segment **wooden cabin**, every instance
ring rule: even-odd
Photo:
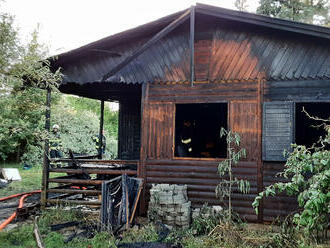
[[[265,199],[257,216],[251,206],[253,199],[266,186],[279,180],[275,175],[282,170],[285,160],[282,154],[284,149],[290,149],[290,143],[311,144],[320,133],[310,128],[311,122],[301,111],[303,106],[310,114],[328,118],[330,114],[330,28],[323,27],[220,8],[201,4],[146,24],[105,38],[74,50],[59,55],[52,62],[52,68],[56,69],[60,67],[64,75],[63,81],[59,88],[60,92],[106,101],[118,101],[120,106],[119,115],[118,160],[138,160],[137,175],[145,180],[140,209],[143,214],[146,210],[148,201],[148,191],[153,183],[186,184],[188,188],[188,196],[194,207],[207,203],[217,205],[221,202],[215,197],[215,188],[221,179],[217,172],[218,163],[227,157],[226,144],[218,135],[221,126],[239,133],[242,139],[242,145],[247,151],[247,157],[234,168],[235,177],[250,180],[251,189],[249,194],[233,193],[233,208],[244,218],[250,221],[271,221],[274,217],[286,214],[296,208],[295,199],[284,195]],[[193,131],[192,153],[182,154],[178,152],[180,131],[185,120],[189,120]]]

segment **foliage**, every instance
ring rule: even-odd
[[[30,42],[25,46],[21,45],[18,36],[17,31],[13,26],[13,17],[7,14],[0,13],[0,105],[2,109],[0,113],[0,158],[3,160],[12,158],[18,158],[29,149],[34,150],[31,146],[40,146],[45,133],[42,128],[43,124],[43,120],[45,92],[38,87],[56,87],[61,77],[60,71],[54,73],[50,71],[49,62],[43,60],[46,55],[44,46],[40,45],[37,40],[38,32],[36,31],[32,33]]]
[[[66,97],[71,106],[77,111],[81,111],[88,110],[94,113],[99,117],[100,115],[100,101],[92,99],[80,97],[68,96]],[[117,139],[118,135],[118,112],[116,111],[111,111],[109,104],[109,102],[105,102],[104,115],[104,128],[109,134],[113,139]]]
[[[235,4],[234,2],[236,8],[240,11],[247,11],[248,5],[249,7],[248,2],[248,0],[235,0]]]
[[[95,113],[91,111],[82,108],[78,110],[72,107],[66,96],[62,96],[61,104],[56,105],[53,109],[51,118],[52,124],[57,124],[60,126],[62,145],[63,143],[63,151],[66,155],[70,148],[74,153],[79,154],[97,154],[97,151],[95,147],[95,144],[92,139],[92,136],[99,134],[99,120]],[[108,132],[105,131],[104,135],[105,135],[107,143],[106,150],[106,156],[113,158],[116,154],[116,147],[112,141],[111,137],[109,138]]]
[[[232,169],[233,166],[237,165],[241,158],[246,157],[246,150],[243,148],[239,149],[240,147],[240,138],[239,134],[231,131],[228,131],[221,127],[220,133],[220,137],[226,136],[228,158],[224,160],[219,164],[218,168],[218,172],[221,178],[228,174],[230,180],[224,179],[217,185],[216,190],[216,195],[223,201],[223,197],[228,197],[228,201],[229,221],[231,221],[232,217],[232,209],[231,198],[233,186],[237,186],[239,191],[243,193],[248,193],[250,188],[250,183],[246,180],[239,179],[233,176]]]
[[[205,203],[200,210],[199,214],[194,218],[192,223],[191,228],[196,235],[205,235],[210,233],[219,223],[224,222],[228,219],[228,212],[224,211],[212,211],[212,208],[208,207]]]
[[[330,21],[330,12],[329,14],[330,7],[330,3],[326,0],[259,0],[259,6],[257,9],[257,13],[279,18],[287,19],[304,22],[312,24],[329,25]]]
[[[295,214],[293,220],[297,227],[297,228],[301,228],[311,235],[317,236],[318,232],[321,232],[329,228],[330,198],[330,150],[327,150],[330,144],[330,130],[329,126],[326,126],[327,134],[325,137],[321,138],[319,142],[310,148],[300,145],[292,145],[294,149],[292,153],[290,153],[283,172],[278,174],[288,180],[288,182],[280,182],[269,186],[256,197],[252,205],[256,210],[256,212],[262,198],[275,195],[282,192],[285,192],[289,195],[293,195],[297,196],[298,203],[302,210]]]

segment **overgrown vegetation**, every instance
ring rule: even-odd
[[[42,164],[43,150],[43,142],[47,135],[44,129],[45,121],[44,117],[46,93],[44,88],[49,87],[53,88],[52,101],[52,113],[51,120],[53,124],[61,124],[64,154],[70,149],[77,153],[96,154],[96,149],[91,137],[99,132],[99,118],[100,106],[99,101],[62,95],[56,92],[56,88],[61,79],[61,71],[51,72],[47,59],[47,48],[38,42],[38,31],[33,32],[30,41],[27,45],[22,44],[18,37],[18,31],[14,27],[14,20],[12,16],[0,12],[0,104],[1,108],[0,115],[0,160],[20,162],[35,166]],[[117,139],[118,113],[105,108],[105,135],[107,139],[107,158],[114,158],[117,153]]]
[[[13,19],[9,14],[0,13],[0,104],[1,108],[0,115],[0,157],[2,160],[20,158],[22,154],[32,149],[31,146],[40,145],[45,133],[42,128],[43,120],[42,116],[44,112],[43,99],[45,99],[45,92],[39,88],[51,87],[55,88],[60,79],[61,75],[59,71],[52,73],[49,68],[49,63],[43,60],[46,54],[44,47],[37,42],[37,30],[32,34],[30,41],[27,45],[21,45],[18,37],[17,30],[13,28]]]
[[[293,216],[293,221],[297,228],[305,230],[305,234],[313,238],[318,238],[321,233],[324,237],[326,231],[329,227],[330,199],[330,150],[328,150],[330,143],[330,126],[326,124],[318,126],[322,126],[326,129],[327,133],[325,137],[321,137],[319,141],[311,147],[293,144],[293,153],[284,152],[288,157],[283,171],[278,175],[288,180],[287,182],[279,182],[269,186],[254,199],[253,206],[256,210],[256,212],[262,198],[275,195],[284,192],[291,196],[297,196],[298,205],[302,209]],[[329,123],[330,120],[320,120]]]

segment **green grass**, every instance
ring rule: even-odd
[[[22,179],[21,181],[14,181],[10,183],[7,187],[0,189],[0,197],[8,196],[13,194],[32,191],[32,190],[36,190],[41,189],[42,169],[41,167],[34,167],[29,170],[23,170],[22,165],[20,164],[5,164],[0,167],[3,168],[18,168],[20,174]]]
[[[30,168],[32,169],[27,170],[23,170],[23,168],[21,164],[15,163],[8,163],[0,165],[0,168],[18,168],[20,174],[22,179],[21,181],[14,181],[10,183],[7,187],[0,189],[0,197],[3,197],[8,196],[13,194],[27,192],[35,190],[39,190],[41,189],[42,177],[42,168],[41,166],[35,167]],[[52,173],[49,177],[55,177],[64,176],[67,174],[63,173]]]

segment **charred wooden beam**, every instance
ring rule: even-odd
[[[100,123],[99,136],[98,153],[98,158],[101,159],[102,159],[103,151],[102,153],[103,136],[103,132],[104,116],[104,100],[101,100],[101,104],[100,108],[101,106],[100,113]]]
[[[64,178],[58,177],[60,178],[51,178],[47,181],[53,183],[68,183],[82,185],[100,185],[102,184],[102,180],[92,180],[76,179],[72,179]]]
[[[44,149],[43,165],[42,182],[41,205],[41,208],[44,209],[46,205],[46,201],[48,196],[47,191],[48,187],[49,171],[49,158],[48,160],[49,154],[49,140],[48,138],[45,140]],[[47,88],[46,105],[46,110],[45,114],[46,118],[45,123],[45,129],[49,135],[50,130],[50,126],[51,104],[51,91],[50,87]]]
[[[105,160],[87,159],[76,159],[77,162],[82,163],[99,164],[113,165],[118,164],[134,164],[136,165],[140,162],[137,160]],[[70,162],[73,160],[71,159],[56,159],[53,161],[60,162]]]
[[[125,66],[131,62],[134,59],[140,55],[151,46],[165,36],[175,28],[181,24],[186,20],[188,19],[191,10],[190,9],[185,12],[179,17],[173,21],[159,32],[155,35],[147,42],[124,60],[115,67],[109,72],[105,74],[102,78],[102,81],[105,81],[119,71]]]
[[[95,201],[79,200],[73,200],[57,199],[51,199],[47,200],[48,203],[59,204],[68,204],[85,205],[89,205],[100,206],[101,204],[101,202],[99,201]]]
[[[50,172],[57,173],[65,173],[82,174],[86,173],[89,174],[93,174],[112,175],[120,175],[124,174],[131,175],[136,175],[137,173],[137,171],[131,170],[121,170],[97,169],[75,169],[57,168],[53,168],[55,169],[50,169]]]
[[[195,72],[194,66],[195,68],[194,59],[194,47],[195,29],[195,6],[192,6],[190,12],[190,78],[191,86],[193,86],[194,80],[194,70]]]
[[[71,194],[75,194],[92,195],[97,195],[101,194],[101,191],[99,190],[86,190],[70,189],[48,189],[48,192],[51,193],[60,193]]]

